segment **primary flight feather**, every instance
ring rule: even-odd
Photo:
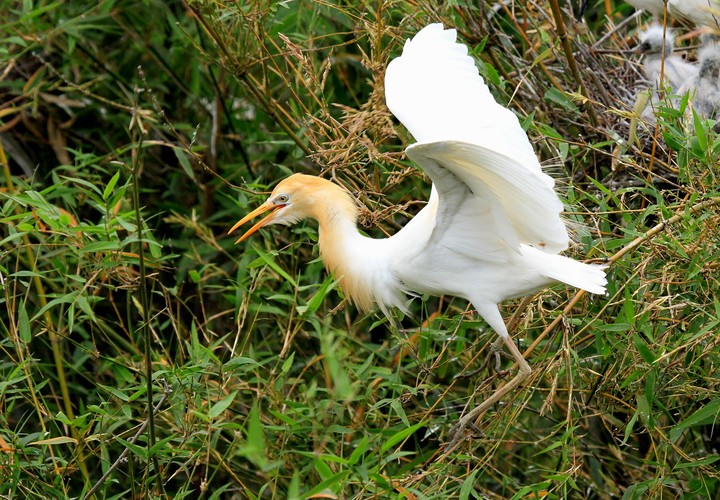
[[[428,204],[401,230],[389,238],[375,239],[360,235],[356,226],[358,207],[344,188],[319,177],[295,174],[280,182],[265,203],[234,225],[231,232],[263,212],[271,212],[239,238],[238,243],[269,223],[290,225],[309,217],[319,222],[319,248],[326,267],[338,279],[347,297],[365,311],[376,305],[388,315],[390,307],[406,308],[407,292],[460,296],[470,301],[486,322],[498,333],[518,363],[523,377],[531,370],[509,336],[498,308],[499,301],[531,294],[558,281],[598,294],[605,293],[606,278],[602,266],[584,264],[558,254],[567,248],[571,240],[560,216],[563,207],[554,190],[554,180],[543,172],[530,143],[515,114],[496,103],[464,45],[456,42],[456,31],[432,23],[406,42],[401,56],[389,63],[385,78],[386,103],[416,140],[405,152],[434,182]],[[459,422],[463,428],[472,412]]]

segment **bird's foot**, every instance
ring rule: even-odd
[[[441,457],[446,457],[465,441],[481,433],[481,430],[473,423],[461,418],[450,430],[448,434],[449,440],[441,445]]]
[[[489,352],[481,366],[475,369],[455,376],[456,379],[474,378],[477,374],[487,370],[488,372],[493,371],[498,374],[501,378],[506,379],[506,377],[510,372],[510,370],[503,370],[501,367],[501,356],[510,359],[515,359],[503,349],[503,339],[499,337],[498,339],[491,343]],[[490,369],[493,358],[495,360],[494,367]]]
[[[504,341],[503,337],[499,337],[490,344],[490,351],[486,359],[485,367],[489,368],[492,359],[494,356],[495,362],[494,371],[503,378],[509,373],[509,370],[501,370],[501,355],[509,359],[513,359],[513,357],[503,350]]]

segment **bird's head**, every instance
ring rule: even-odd
[[[637,47],[637,51],[646,55],[660,55],[663,51],[663,45],[665,48],[665,56],[670,55],[674,49],[674,34],[669,30],[664,30],[662,26],[658,25],[652,25],[645,31],[639,35],[639,41],[640,43]]]
[[[228,235],[247,222],[268,211],[268,214],[244,233],[235,243],[240,243],[262,227],[273,224],[292,225],[308,217],[317,218],[317,204],[320,197],[329,190],[342,189],[326,180],[315,176],[300,174],[293,174],[280,182],[274,189],[266,201],[256,209],[244,217],[230,229]]]
[[[704,41],[703,45],[698,51],[699,76],[702,78],[712,79],[716,81],[720,78],[720,43],[716,42],[714,38],[708,41]]]

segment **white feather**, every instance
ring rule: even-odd
[[[564,208],[556,194],[546,181],[547,175],[531,169],[502,154],[478,145],[455,141],[442,141],[429,143],[416,143],[407,149],[408,156],[426,171],[440,192],[441,203],[436,222],[436,232],[458,225],[467,233],[480,218],[471,221],[454,221],[459,216],[457,199],[463,198],[468,190],[474,195],[470,199],[484,200],[494,211],[493,217],[497,222],[491,230],[502,237],[507,244],[516,249],[521,243],[530,244],[549,252],[556,253],[566,249],[569,243],[567,230],[559,215]],[[484,235],[475,235],[475,241],[480,241]],[[529,144],[526,136],[524,141]]]
[[[695,98],[693,102],[695,108],[699,113],[705,117],[720,120],[720,45],[713,40],[708,40],[698,52],[698,64],[700,68],[695,86],[696,90]]]
[[[561,255],[554,255],[539,251],[532,247],[523,245],[521,249],[522,253],[529,259],[535,262],[538,269],[542,269],[544,275],[550,278],[587,291],[591,293],[600,294],[604,294],[607,281],[604,270],[607,266],[597,265],[588,265],[574,260]]]
[[[720,27],[720,0],[668,0],[668,11],[675,17],[689,21],[697,25],[716,29]]]
[[[698,68],[694,65],[687,62],[681,57],[673,53],[674,49],[674,35],[672,31],[665,29],[660,25],[654,24],[639,35],[640,49],[645,55],[643,61],[643,69],[647,80],[657,89],[669,86],[673,94],[681,94],[690,89],[698,74]]]
[[[664,9],[664,4],[663,0],[627,0],[627,4],[628,3],[637,9],[642,9],[650,13],[655,16],[659,17],[663,15]]]
[[[554,180],[543,172],[526,134],[513,112],[497,104],[464,46],[455,42],[456,32],[435,24],[426,27],[405,44],[402,55],[390,63],[386,72],[385,85],[387,106],[418,141],[407,149],[408,156],[427,172],[433,183],[431,202],[401,231],[387,240],[387,252],[394,257],[389,265],[407,288],[425,293],[458,295],[469,299],[484,318],[502,335],[507,335],[496,309],[497,302],[537,291],[553,281],[559,281],[604,294],[605,274],[601,267],[587,265],[556,254],[569,246],[569,236],[561,218],[562,204],[553,189]]]
[[[516,161],[528,170],[541,174],[541,179],[551,188],[554,184],[553,179],[543,174],[540,165],[530,143],[515,114],[497,103],[479,73],[465,46],[455,42],[457,32],[453,29],[444,30],[442,24],[431,24],[420,31],[413,39],[406,42],[401,57],[395,59],[388,65],[385,78],[386,101],[389,109],[403,124],[418,142],[425,143],[449,140],[466,142],[492,150]]]

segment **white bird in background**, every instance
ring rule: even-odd
[[[648,12],[657,18],[662,18],[664,10],[664,4],[663,0],[627,0],[627,4],[628,3],[637,9],[642,9]]]
[[[674,17],[688,21],[702,27],[709,27],[717,30],[720,26],[720,0],[668,0],[668,10]]]
[[[702,116],[716,120],[720,120],[720,45],[713,39],[706,39],[698,52],[698,61],[699,71],[695,85],[696,91],[693,103],[694,107]]]
[[[720,0],[668,0],[667,5],[667,11],[669,16],[684,22],[694,24],[701,27],[710,27],[716,29],[720,27]],[[627,0],[628,3],[637,9],[642,9],[650,13],[661,22],[664,14],[664,0]]]
[[[698,74],[698,68],[694,65],[687,62],[681,57],[673,53],[674,49],[674,34],[670,31],[657,24],[653,24],[646,30],[639,35],[639,42],[638,51],[644,54],[643,69],[647,80],[657,89],[669,87],[673,94],[681,94],[690,89]],[[661,86],[661,76],[663,81]]]
[[[466,425],[525,379],[532,370],[508,334],[497,304],[504,300],[532,294],[558,281],[597,294],[605,294],[606,277],[602,266],[585,264],[558,254],[569,246],[570,239],[560,214],[564,207],[553,189],[554,180],[543,172],[532,147],[515,114],[496,103],[464,45],[456,42],[456,31],[433,23],[406,42],[401,56],[390,62],[385,75],[386,104],[418,142],[406,148],[407,155],[425,171],[433,183],[429,202],[401,231],[386,239],[372,239],[359,233],[356,224],[359,209],[346,189],[319,177],[295,174],[279,182],[266,202],[234,225],[231,232],[263,212],[271,212],[238,239],[238,243],[268,224],[292,225],[308,217],[319,221],[319,251],[328,270],[339,279],[346,296],[362,310],[370,310],[375,303],[387,314],[390,306],[406,310],[406,293],[413,291],[433,295],[453,295],[469,300],[483,319],[499,334],[499,345],[505,344],[519,366],[518,375],[487,400],[460,419],[452,434],[456,443]]]

